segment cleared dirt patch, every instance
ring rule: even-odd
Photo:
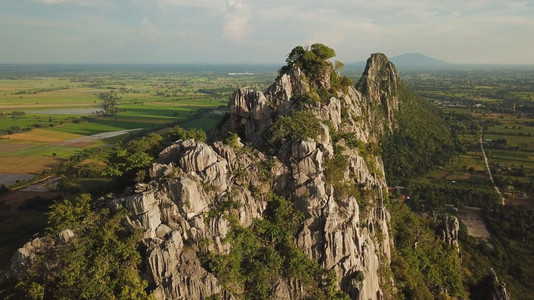
[[[468,235],[473,237],[482,242],[489,243],[491,236],[486,227],[483,221],[480,216],[480,208],[476,207],[465,207],[459,211],[458,216],[462,222],[466,225]]]
[[[57,184],[60,179],[59,177],[52,177],[54,178],[49,178],[45,180],[40,181],[36,183],[25,187],[21,189],[20,190],[20,191],[25,192],[47,192],[56,188],[57,188]]]

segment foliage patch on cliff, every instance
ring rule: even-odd
[[[223,255],[204,250],[201,256],[205,268],[216,275],[223,284],[233,295],[247,299],[270,299],[280,279],[289,280],[295,280],[301,283],[305,289],[306,295],[311,299],[349,299],[347,295],[337,290],[334,277],[309,258],[295,245],[293,238],[299,229],[304,218],[303,214],[295,209],[292,201],[274,194],[266,195],[268,205],[263,214],[263,219],[256,219],[251,227],[242,227],[233,215],[229,216],[232,228],[229,234],[225,237],[224,242],[232,245],[230,253]]]

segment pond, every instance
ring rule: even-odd
[[[0,173],[0,186],[2,185],[9,186],[14,184],[18,182],[16,181],[28,180],[32,179],[35,175],[28,174],[24,174],[4,173]]]

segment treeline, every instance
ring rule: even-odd
[[[432,181],[420,178],[411,180],[405,188],[405,193],[411,196],[408,202],[413,209],[420,212],[437,211],[444,210],[446,204],[452,204],[458,207],[466,206],[487,207],[494,207],[498,206],[500,200],[489,182],[482,184],[475,182],[468,182]]]

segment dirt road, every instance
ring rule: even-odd
[[[109,132],[105,132],[89,136],[78,138],[67,140],[57,143],[59,145],[64,145],[66,146],[75,144],[86,143],[90,143],[95,141],[98,140],[109,138],[122,135],[134,131],[142,130],[142,128],[135,128],[137,129],[132,129],[124,130]]]
[[[491,170],[489,166],[488,158],[487,158],[483,144],[483,135],[481,130],[480,141],[480,145],[481,149],[485,162],[489,178],[501,200],[501,204],[504,205],[505,205],[505,199],[499,189],[495,183],[492,175]]]

